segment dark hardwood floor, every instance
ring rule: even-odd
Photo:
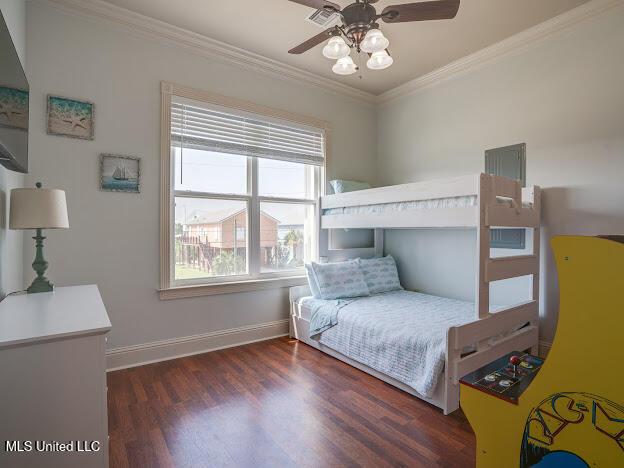
[[[445,417],[440,410],[306,345],[286,337],[259,343],[108,373],[110,457],[112,467],[150,467],[155,466],[200,467],[376,466],[425,466],[472,467],[475,459],[475,439],[472,431],[461,411]]]

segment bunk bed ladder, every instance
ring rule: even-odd
[[[539,327],[540,288],[540,257],[541,259],[540,250],[541,246],[540,229],[541,221],[539,218],[536,225],[533,229],[532,249],[537,265],[532,277],[532,298],[536,305],[537,310],[537,314],[530,324],[532,326]],[[534,187],[530,187],[529,189],[528,197],[532,203],[534,211],[536,212],[538,217],[541,217],[541,189]],[[531,354],[535,355],[539,355],[539,342],[531,347]]]
[[[479,218],[477,226],[477,251],[476,249],[477,263],[475,306],[476,318],[481,319],[486,318],[489,314],[489,282],[487,281],[485,264],[490,258],[490,227],[486,224],[487,208],[494,196],[491,190],[491,185],[488,180],[489,176],[485,174],[480,174],[479,181],[478,194],[479,210],[478,214]]]
[[[540,262],[540,221],[541,203],[539,187],[521,188],[519,183],[506,178],[481,174],[479,180],[478,194],[479,206],[477,230],[477,267],[475,301],[475,315],[478,320],[489,317],[490,282],[532,274],[532,297],[529,303],[533,303],[537,312],[539,310]],[[501,227],[524,227],[533,231],[533,240],[532,253],[525,255],[510,256],[490,258],[490,231],[492,226]],[[509,217],[509,208],[498,203],[497,197],[503,197],[509,200],[519,218]],[[523,190],[524,196],[532,205],[530,212],[522,209]],[[487,340],[477,342],[477,352],[488,348]],[[538,327],[537,314],[530,322],[531,327]],[[531,347],[531,353],[538,354],[537,344]]]

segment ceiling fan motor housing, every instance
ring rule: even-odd
[[[345,7],[342,11],[342,15],[345,27],[346,34],[356,45],[360,44],[367,32],[373,25],[377,16],[375,8],[368,3],[355,3]]]

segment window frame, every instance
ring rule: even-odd
[[[161,181],[160,280],[159,295],[162,300],[284,287],[306,284],[305,271],[301,269],[272,272],[262,272],[260,263],[260,204],[264,202],[297,204],[314,206],[314,225],[311,252],[312,259],[318,259],[318,242],[320,227],[320,207],[319,201],[325,190],[325,173],[328,162],[330,129],[327,122],[317,119],[236,99],[167,82],[161,82]],[[231,194],[175,190],[175,157],[171,147],[171,104],[174,96],[262,115],[316,128],[322,131],[324,139],[324,164],[320,166],[308,165],[314,172],[314,182],[311,199],[264,196],[259,195],[259,157],[247,157],[247,194]],[[245,201],[247,205],[247,274],[180,280],[175,280],[175,197],[233,200]]]

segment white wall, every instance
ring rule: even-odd
[[[9,231],[8,226],[8,214],[10,193],[11,189],[22,187],[25,179],[22,174],[10,171],[0,165],[0,298],[10,292],[23,289],[23,245],[22,241],[23,237],[21,231]],[[18,54],[23,65],[25,64],[25,58],[26,40],[25,36],[26,24],[26,13],[25,0],[0,0],[0,9],[6,22]]]
[[[28,68],[31,85],[31,174],[27,177],[28,184],[40,180],[47,186],[66,189],[71,228],[66,231],[47,232],[46,254],[50,264],[49,276],[56,285],[95,283],[99,285],[113,325],[108,344],[110,348],[186,336],[287,318],[287,290],[272,290],[160,302],[157,296],[159,259],[159,190],[160,80],[166,80],[330,121],[332,127],[330,175],[351,177],[375,183],[375,116],[373,108],[306,85],[286,81],[195,55],[167,42],[145,37],[115,24],[66,13],[44,2],[28,2]],[[46,93],[82,98],[96,102],[95,141],[85,141],[46,135],[44,113]],[[142,156],[142,192],[138,195],[98,191],[98,155],[103,152]],[[29,246],[24,258],[24,264],[30,264],[32,251]]]
[[[551,340],[554,334],[558,307],[556,272],[548,242],[553,235],[624,233],[624,5],[559,32],[523,50],[499,59],[480,68],[382,106],[378,113],[378,160],[379,182],[385,185],[479,172],[484,170],[484,149],[523,142],[527,142],[527,182],[543,187],[543,254],[542,339]],[[386,234],[387,251],[391,253],[403,251],[408,244],[412,252],[402,256],[399,263],[403,279],[409,286],[472,300],[474,283],[474,233],[468,231],[422,232],[394,231]],[[525,291],[513,293],[521,296]]]

